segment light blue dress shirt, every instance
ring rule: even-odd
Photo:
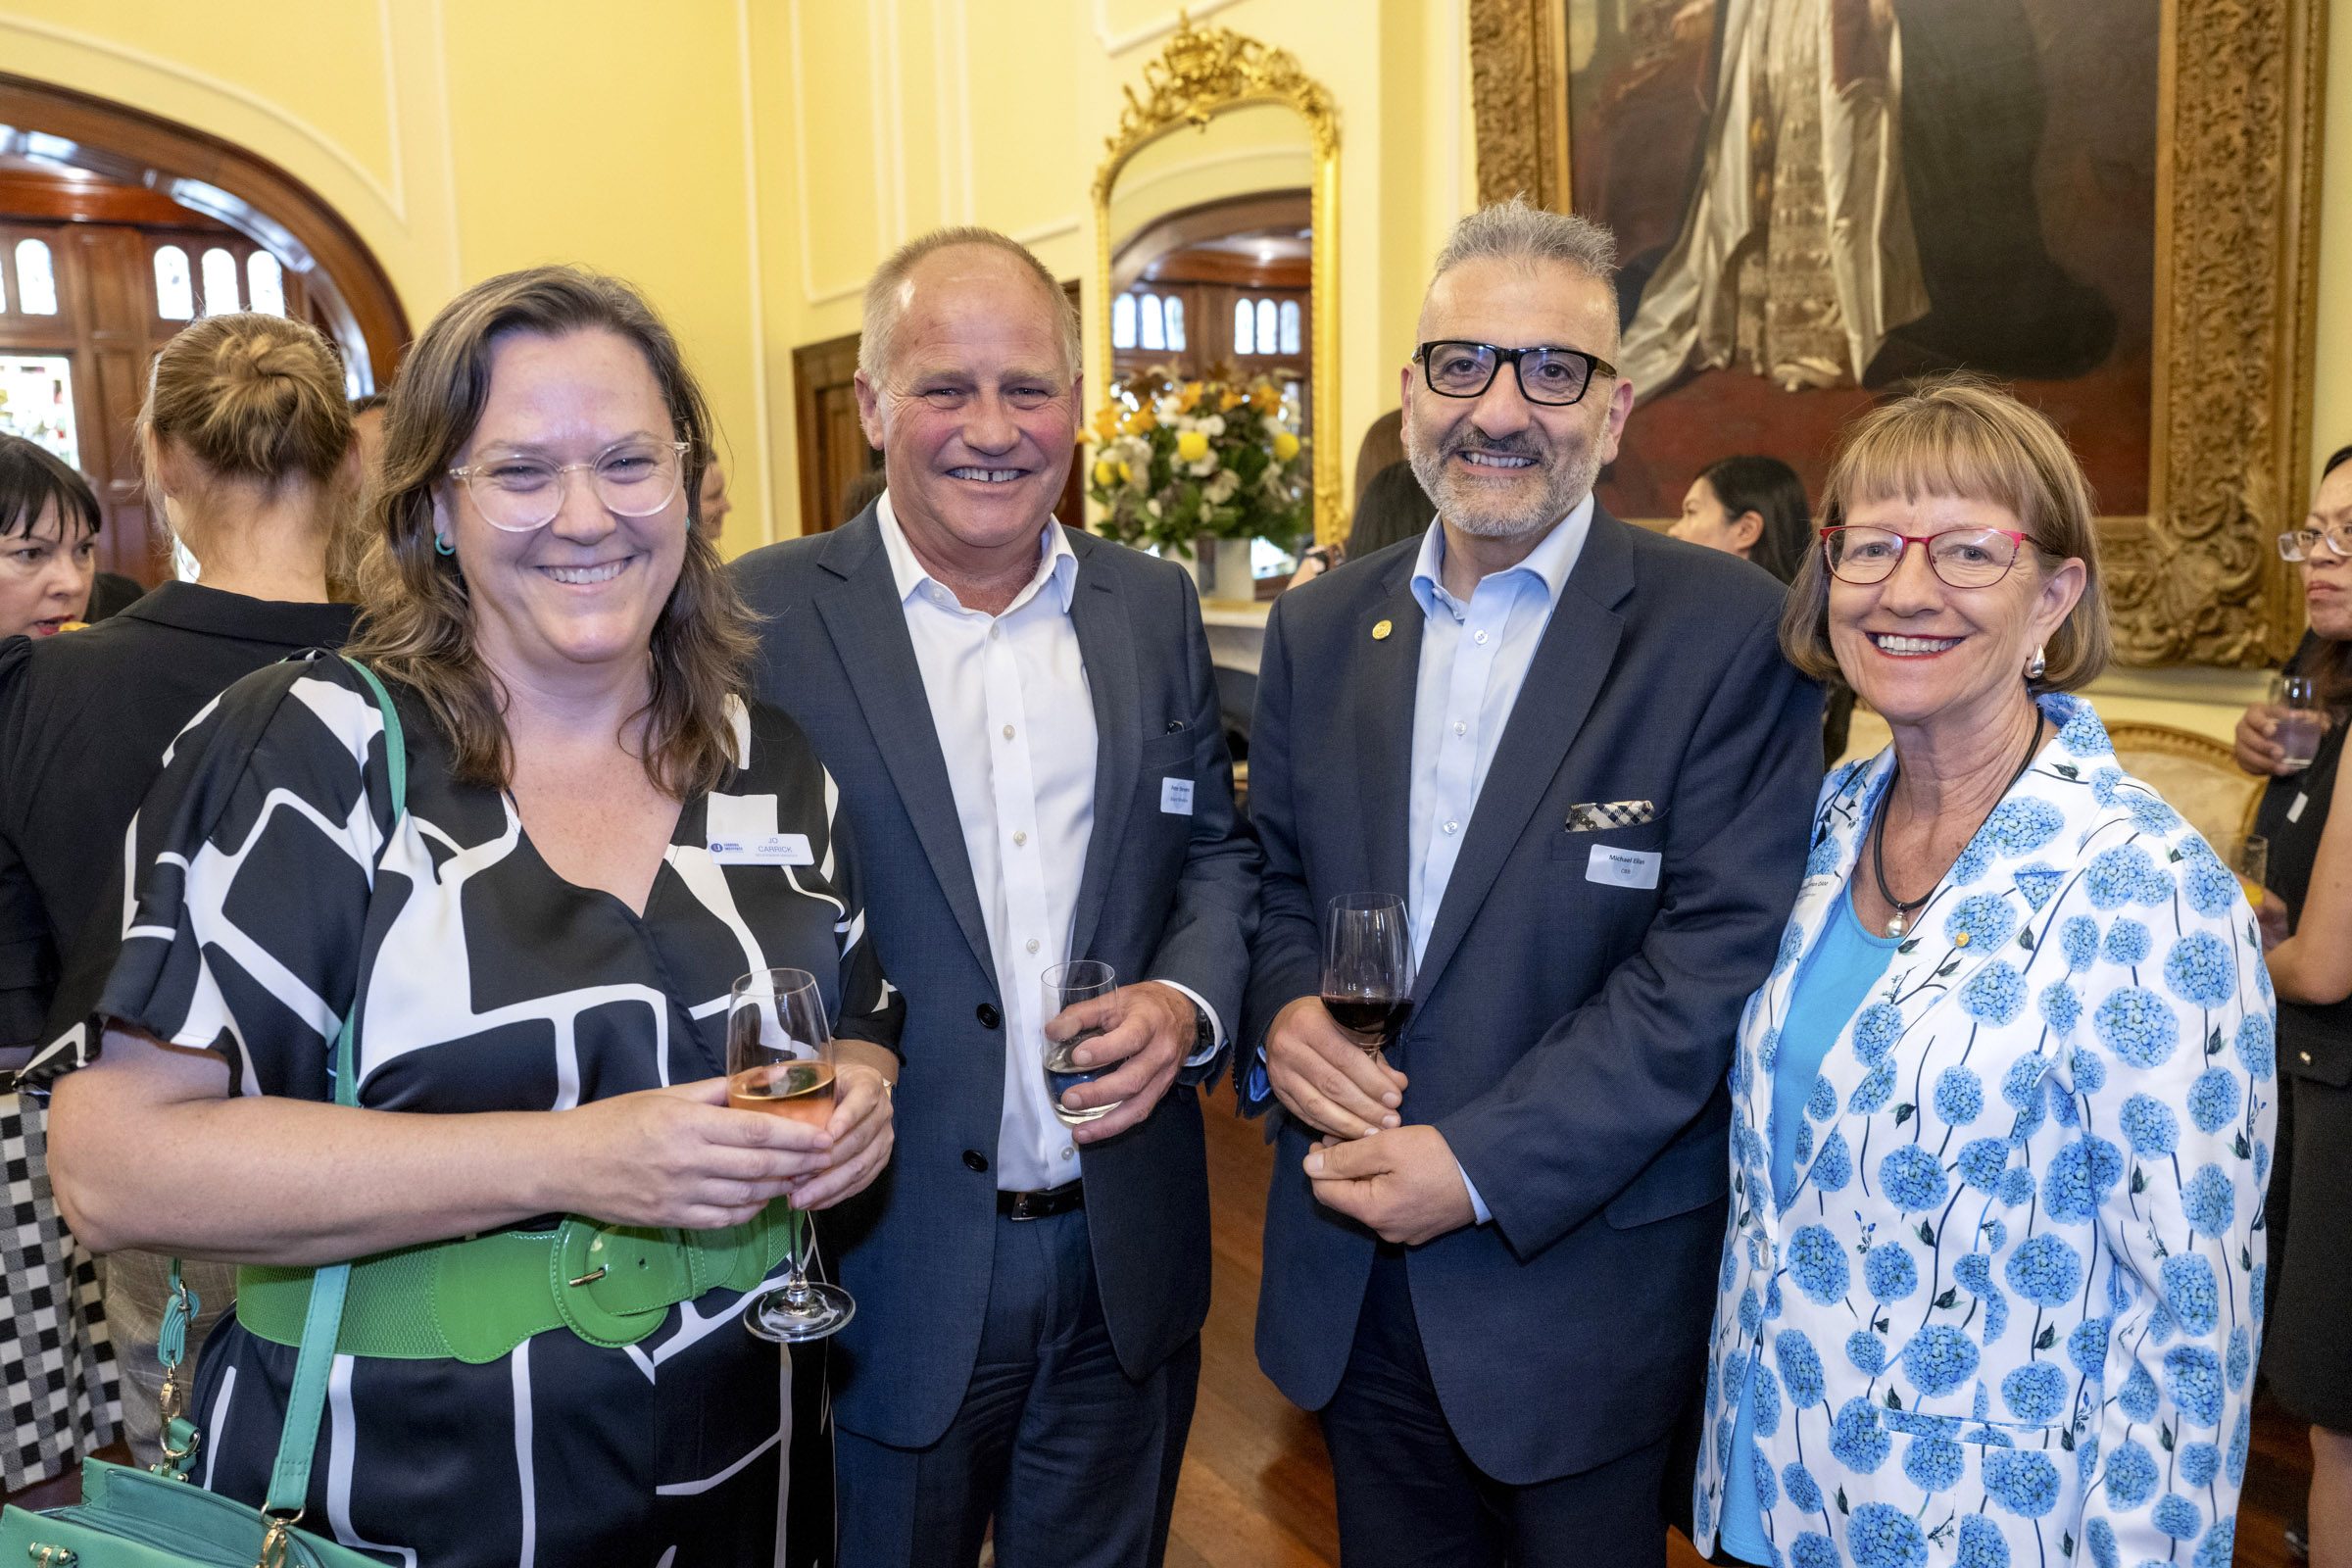
[[[1808,1126],[1806,1103],[1830,1050],[1886,973],[1902,938],[1869,933],[1852,906],[1850,884],[1793,987],[1773,1073],[1771,1125],[1773,1182],[1776,1196],[1784,1202],[1796,1177],[1798,1130]],[[1772,1563],[1774,1552],[1765,1536],[1754,1475],[1754,1388],[1752,1379],[1743,1390],[1737,1418],[1719,1529],[1722,1554],[1756,1564]]]
[[[1420,964],[1485,780],[1544,633],[1589,533],[1595,505],[1589,494],[1520,564],[1481,578],[1466,603],[1444,587],[1446,537],[1442,522],[1433,522],[1424,540],[1409,587],[1425,615],[1415,697],[1408,814],[1407,905],[1416,967]],[[1492,1212],[1465,1171],[1463,1177],[1478,1224],[1489,1223]]]

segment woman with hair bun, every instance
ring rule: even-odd
[[[109,966],[119,942],[122,837],[177,733],[236,679],[306,648],[340,646],[355,614],[343,585],[351,573],[357,473],[342,366],[322,335],[304,323],[264,314],[210,316],[177,334],[157,356],[136,430],[153,505],[197,569],[196,581],[165,583],[109,620],[65,636],[0,642],[0,1068],[24,1065],[65,974]],[[80,1444],[102,1444],[111,1425],[107,1338],[123,1370],[122,1427],[142,1464],[158,1458],[156,1337],[164,1297],[164,1262],[147,1254],[121,1251],[105,1259],[105,1328],[85,1283],[70,1340],[87,1373],[47,1394],[9,1383],[10,1401],[45,1411],[38,1440],[0,1446],[0,1482],[15,1488],[63,1468]],[[67,1301],[90,1266],[57,1219],[40,1154],[45,1142],[37,1109],[24,1115],[34,1167],[9,1197],[37,1215],[44,1254],[4,1286],[16,1310],[0,1315],[0,1367],[24,1368],[10,1327],[28,1323],[37,1291]],[[207,1309],[190,1342],[228,1304],[230,1270],[192,1262],[189,1275]],[[19,1099],[0,1099],[0,1125],[16,1137]]]

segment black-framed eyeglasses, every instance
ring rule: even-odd
[[[1552,407],[1571,406],[1583,400],[1595,375],[1613,378],[1619,373],[1614,366],[1588,352],[1565,347],[1540,346],[1513,349],[1465,340],[1436,340],[1421,344],[1412,358],[1421,365],[1428,387],[1438,395],[1466,399],[1483,397],[1506,362],[1512,366],[1522,396],[1530,403]]]

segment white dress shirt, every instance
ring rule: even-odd
[[[1055,1117],[1043,1069],[1043,971],[1071,957],[1074,912],[1094,821],[1098,730],[1078,636],[1069,612],[1079,563],[1062,529],[1051,519],[1041,532],[1038,569],[999,615],[966,608],[922,566],[902,530],[887,492],[877,506],[880,530],[944,758],[991,949],[1004,1025],[1004,1090],[996,1171],[1001,1191],[1039,1191],[1076,1180],[1083,1166],[1069,1130]],[[1189,988],[1175,987],[1211,1013]],[[1146,978],[1121,974],[1122,986]],[[1193,1059],[1213,1056],[1213,1044]]]
[[[1416,966],[1421,960],[1486,778],[1536,652],[1590,530],[1594,504],[1589,494],[1520,564],[1481,578],[1466,604],[1444,587],[1446,540],[1442,522],[1432,522],[1409,585],[1424,613],[1414,710],[1408,815],[1408,908]],[[1486,1224],[1491,1212],[1464,1173],[1477,1220]]]

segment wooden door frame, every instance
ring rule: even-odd
[[[354,227],[311,187],[273,163],[213,134],[136,108],[44,81],[0,71],[0,150],[24,153],[161,192],[174,202],[221,221],[274,254],[287,270],[299,275],[335,335],[362,392],[388,387],[412,329],[389,274]]]

